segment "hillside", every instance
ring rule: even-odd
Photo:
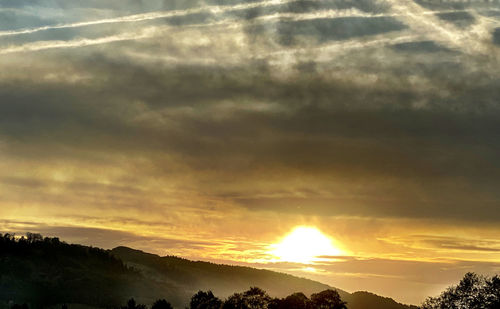
[[[257,286],[265,290],[273,297],[285,297],[295,292],[300,291],[307,295],[333,287],[315,281],[286,274],[247,267],[223,265],[206,262],[188,260],[172,256],[161,257],[156,255],[125,247],[119,247],[111,250],[112,254],[160,285],[164,284],[175,285],[178,289],[191,295],[200,290],[211,290],[219,297],[224,298],[237,291],[242,291],[251,286]],[[350,293],[337,289],[342,299],[348,302],[348,309],[402,309],[417,308],[398,303],[392,299],[367,292],[360,292]]]
[[[63,303],[75,303],[98,307],[118,307],[131,297],[141,302],[149,305],[158,298],[168,299],[175,307],[182,308],[187,304],[191,296],[199,290],[212,290],[219,298],[224,298],[233,293],[246,290],[251,286],[258,286],[274,297],[283,297],[298,291],[303,292],[307,295],[331,288],[318,282],[272,271],[236,266],[221,265],[205,262],[196,262],[172,256],[163,257],[124,247],[107,250],[79,245],[71,245],[61,242],[56,238],[44,238],[38,237],[19,240],[5,236],[0,238],[0,305],[7,308],[9,300],[18,303],[29,303],[33,307],[40,307]],[[390,299],[364,292],[349,293],[339,290],[341,297],[348,302],[348,309],[408,309],[408,307],[397,303]]]
[[[416,309],[419,307],[413,306],[405,306],[393,300],[392,298],[384,297],[369,292],[363,291],[360,291],[352,293],[344,298],[348,303],[348,308],[351,309],[355,308],[358,309],[363,309],[367,308],[374,309],[396,309],[409,308]]]
[[[0,306],[5,307],[10,300],[16,303],[27,303],[39,307],[63,303],[75,303],[84,304],[96,307],[118,307],[133,295],[141,300],[150,301],[161,295],[179,305],[189,295],[184,295],[174,287],[166,284],[159,286],[147,278],[141,273],[132,269],[115,257],[107,250],[85,246],[64,243],[55,238],[30,237],[16,241],[11,235],[5,236],[0,235]]]
[[[330,288],[329,286],[315,281],[277,272],[246,267],[215,264],[207,262],[193,261],[171,256],[163,257],[124,247],[120,247],[110,250],[112,254],[160,285],[165,284],[175,285],[191,295],[200,290],[211,290],[220,297],[226,297],[237,291],[247,290],[251,286],[258,286],[274,297],[284,297],[294,292],[301,291],[307,295]],[[338,290],[341,297],[346,297],[348,293]]]

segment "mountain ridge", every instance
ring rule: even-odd
[[[245,270],[251,273],[270,274],[293,280],[297,280],[296,283],[284,291],[276,290],[275,281],[272,280],[260,282],[253,281],[249,283],[247,278],[244,284],[239,283],[234,281],[234,277],[232,278],[230,291],[223,291],[213,286],[217,286],[217,284],[210,286],[216,282],[207,283],[203,282],[198,283],[202,286],[196,290],[212,290],[218,297],[226,297],[237,291],[241,291],[251,286],[258,286],[269,292],[269,294],[275,297],[285,297],[290,294],[296,292],[302,292],[307,295],[327,289],[336,289],[339,293],[342,299],[348,302],[348,309],[401,309],[418,308],[415,306],[407,305],[399,303],[391,298],[380,296],[370,292],[364,291],[359,291],[352,293],[327,285],[317,281],[288,274],[269,270],[253,268],[254,267],[220,264],[203,261],[194,261],[174,256],[161,256],[123,246],[111,249],[111,253],[118,257],[128,265],[133,267],[137,266],[138,262],[137,258],[142,255],[149,258],[155,259],[157,263],[161,261],[167,263],[173,261],[180,261],[194,267],[202,265],[212,268],[217,268],[218,271],[239,270]],[[234,288],[240,284],[239,289]],[[305,284],[302,286],[296,286],[299,284]],[[312,284],[308,287],[306,283]]]
[[[296,292],[302,292],[307,295],[333,288],[325,284],[312,280],[269,270],[199,261],[193,261],[173,256],[161,256],[122,246],[109,250],[61,242],[56,238],[31,237],[17,239],[10,234],[0,235],[0,309],[10,308],[12,303],[30,303],[30,308],[45,308],[64,303],[87,305],[96,308],[118,308],[133,296],[139,303],[150,305],[159,298],[167,299],[175,308],[184,308],[189,302],[191,296],[200,290],[212,290],[217,297],[224,298],[254,286],[264,289],[273,297],[284,297]],[[416,308],[397,303],[391,299],[365,292],[350,293],[337,289],[342,299],[348,302],[348,309],[405,309]]]

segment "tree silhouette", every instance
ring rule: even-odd
[[[214,296],[214,294],[210,291],[205,292],[200,290],[200,291],[193,295],[190,302],[190,309],[218,309],[222,306],[222,301],[218,298]]]
[[[252,287],[247,291],[243,293],[243,296],[246,301],[247,304],[249,309],[253,309],[268,308],[269,302],[271,301],[271,297],[263,290],[257,287]]]
[[[159,300],[155,301],[151,308],[152,309],[173,309],[172,305],[167,301],[164,299],[157,299]]]
[[[277,298],[272,298],[268,305],[268,309],[283,309],[282,305],[283,301],[283,299]]]
[[[39,242],[43,240],[43,238],[41,234],[37,233],[32,233],[28,232],[26,235],[26,239],[28,243],[30,243]]]
[[[248,290],[243,293],[236,293],[231,296],[225,301],[223,305],[223,309],[268,309],[272,299],[265,291],[257,287],[252,287]]]
[[[346,302],[342,301],[339,293],[335,290],[328,289],[324,291],[317,293],[311,295],[311,299],[312,307],[316,309],[347,309]]]
[[[487,293],[486,298],[486,303],[493,308],[500,308],[500,277],[497,275],[491,278],[486,280],[486,289]]]
[[[449,309],[460,309],[464,308],[471,309],[496,309],[500,308],[500,278],[496,276],[489,278],[469,272],[464,277],[457,286],[452,286],[446,289],[440,296],[428,298],[422,305],[422,309],[440,309],[444,308]]]
[[[236,293],[227,298],[223,304],[223,309],[242,309],[247,308],[245,305],[243,297],[244,296],[240,293]]]
[[[282,300],[279,308],[285,309],[307,309],[311,308],[311,303],[307,296],[301,292],[300,292],[289,295],[286,298]]]
[[[127,305],[121,308],[124,309],[146,309],[146,306],[142,304],[137,304],[134,298],[132,298],[127,301]]]

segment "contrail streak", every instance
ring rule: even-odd
[[[137,22],[171,17],[184,16],[192,14],[207,12],[208,13],[218,14],[236,10],[241,10],[255,8],[272,6],[285,3],[294,2],[294,0],[283,0],[279,2],[275,0],[268,0],[259,2],[229,6],[206,6],[199,8],[195,8],[184,10],[177,10],[138,14],[92,21],[72,23],[53,25],[18,30],[0,31],[0,36],[8,36],[33,33],[46,30],[69,28],[74,28],[94,25],[116,23]]]
[[[279,66],[289,66],[294,64],[297,56],[306,54],[314,58],[315,62],[329,62],[335,56],[347,53],[353,50],[411,42],[418,40],[422,36],[413,34],[406,32],[396,33],[389,36],[385,35],[378,35],[360,40],[351,40],[343,41],[306,48],[289,48],[280,50],[268,51],[260,50],[260,53],[238,53],[238,52],[216,57],[212,56],[202,57],[187,57],[189,58],[164,55],[154,55],[137,52],[128,52],[129,56],[137,57],[148,60],[161,61],[167,64],[185,63],[196,64],[237,64],[252,59],[268,59],[271,64]]]
[[[15,46],[8,47],[0,50],[0,55],[23,52],[29,52],[59,48],[73,48],[80,47],[103,44],[121,41],[134,40],[153,37],[156,33],[156,29],[147,28],[139,32],[129,33],[125,33],[117,35],[104,37],[96,39],[82,39],[67,41],[41,41]]]
[[[159,36],[163,34],[165,30],[173,28],[169,26],[156,27],[152,26],[150,27],[141,29],[140,31],[132,32],[127,32],[115,35],[103,37],[95,39],[80,39],[65,41],[39,41],[18,45],[10,46],[0,50],[0,54],[7,54],[23,52],[30,52],[60,48],[74,48],[111,43],[121,41],[130,41],[151,38]],[[198,25],[188,25],[183,28],[195,28],[211,26],[226,26],[227,28],[239,26],[227,22],[221,21],[202,26]]]
[[[301,48],[278,51],[269,54],[268,57],[275,57],[279,62],[283,59],[289,59],[286,56],[294,55],[304,53],[316,53],[315,58],[316,61],[327,61],[333,59],[330,57],[334,54],[349,52],[350,50],[363,49],[365,48],[412,42],[420,38],[421,36],[413,34],[395,34],[394,36],[388,37],[385,35],[381,35],[375,36],[370,39],[366,39],[362,40],[358,39],[337,42],[335,43],[309,48]]]
[[[52,25],[16,30],[0,31],[0,37],[34,33],[48,30],[70,28],[76,28],[104,24],[137,22],[153,20],[171,17],[176,17],[199,13],[207,13],[218,14],[247,9],[273,6],[279,4],[285,4],[295,2],[295,0],[287,0],[278,2],[275,0],[268,0],[259,2],[229,6],[207,6],[183,10],[177,10],[156,12],[130,15],[91,21],[62,24]],[[368,18],[383,17],[391,17],[412,16],[431,15],[443,13],[465,12],[474,10],[458,10],[428,11],[422,10],[418,13],[404,13],[400,9],[398,13],[388,14],[376,14],[363,12],[357,9],[349,9],[345,10],[322,10],[312,13],[277,13],[254,18],[263,20],[267,19],[286,18],[299,20],[304,19],[325,18],[356,17],[364,17]]]
[[[450,47],[471,55],[480,54],[485,55],[489,53],[489,49],[484,45],[484,35],[488,34],[485,30],[485,24],[481,21],[469,31],[460,29],[451,24],[441,20],[433,14],[429,14],[430,11],[418,5],[412,0],[390,0],[387,2],[391,4],[391,9],[396,16],[406,16],[401,21],[405,23],[418,33],[422,33],[434,40]],[[481,36],[477,35],[481,32]],[[493,23],[490,18],[490,23]]]
[[[313,52],[318,54],[318,61],[321,61],[335,54],[355,49],[387,45],[413,41],[420,36],[408,34],[406,35],[397,34],[389,37],[385,35],[372,36],[371,39],[356,39],[344,41],[340,41],[336,43],[308,48],[298,48],[264,53],[256,56],[261,57],[280,59],[296,54]],[[162,27],[149,27],[137,32],[124,33],[117,35],[104,37],[96,39],[82,39],[67,41],[42,41],[13,46],[0,50],[0,55],[23,52],[33,52],[51,49],[64,48],[74,48],[105,44],[122,41],[128,41],[151,38],[159,36],[163,34],[165,30],[173,28],[170,26],[164,26]],[[242,24],[223,22],[210,23],[210,26],[218,26],[236,28],[242,27]],[[184,28],[200,28],[196,25],[191,25]],[[256,55],[250,56],[255,57]]]
[[[452,44],[455,48],[461,46],[464,35],[459,32],[444,26],[442,21],[432,15],[442,13],[457,12],[456,10],[436,11],[428,11],[417,5],[404,6],[405,1],[394,5],[392,13],[386,14],[373,14],[360,11],[356,9],[342,10],[323,10],[312,13],[278,13],[256,17],[255,20],[268,20],[285,19],[291,21],[309,20],[323,18],[362,17],[370,18],[383,17],[409,17],[402,20],[414,28],[424,25],[427,29],[439,30],[437,35],[431,32],[430,36],[437,41],[445,41]],[[164,26],[160,27],[150,27],[137,32],[121,34],[94,39],[81,39],[66,41],[39,41],[16,46],[10,46],[0,50],[0,54],[36,51],[59,48],[72,48],[111,43],[119,41],[127,41],[154,37],[162,33],[161,29],[172,28],[172,26]],[[30,33],[50,29],[77,27],[109,23],[130,22],[154,19],[169,16],[179,16],[209,9],[216,13],[241,9],[275,5],[276,1],[264,1],[255,3],[226,7],[215,6],[188,10],[151,13],[126,16],[117,18],[55,26],[50,26],[14,31],[0,32],[0,36]],[[410,40],[418,37],[409,35],[398,38],[386,38],[382,37],[369,41],[358,39],[333,44],[327,49],[332,50],[338,45],[344,49],[373,46],[379,44],[387,44]],[[220,21],[207,24],[180,26],[174,28],[206,28],[214,26],[242,27],[246,21],[228,18]],[[291,50],[284,50],[284,54],[289,54]],[[430,15],[427,17],[420,17]]]
[[[283,19],[295,21],[316,19],[329,18],[345,18],[354,17],[369,18],[390,17],[394,17],[421,16],[462,12],[469,12],[469,10],[452,10],[430,11],[423,11],[418,14],[402,13],[382,13],[376,14],[363,12],[356,9],[347,9],[345,10],[321,10],[311,13],[277,13],[256,17],[255,20],[264,20]],[[500,22],[490,18],[488,19],[492,22],[500,23]],[[471,13],[475,11],[470,10]]]

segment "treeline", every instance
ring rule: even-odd
[[[257,287],[252,287],[243,293],[235,293],[224,300],[217,297],[210,291],[199,291],[191,297],[188,309],[347,309],[347,303],[343,301],[337,291],[330,289],[314,294],[309,298],[301,292],[294,293],[284,298],[274,298],[268,295],[264,290]],[[439,297],[430,297],[422,304],[421,309],[500,309],[500,277],[496,275],[491,277],[481,276],[474,273],[467,273],[458,285],[449,287]],[[151,309],[173,309],[171,303],[164,299],[160,299],[152,304]],[[146,305],[137,303],[132,297],[126,305],[116,309],[149,309]],[[15,304],[10,309],[30,309],[26,304],[21,305]],[[63,305],[61,309],[68,309],[68,305]]]
[[[123,262],[110,254],[108,250],[80,245],[70,244],[61,241],[56,237],[44,237],[38,233],[27,233],[26,236],[16,237],[15,234],[0,234],[0,243],[1,253],[4,255],[25,256],[27,254],[35,255],[43,253],[43,258],[56,258],[62,253],[70,255],[76,255],[89,257],[95,260],[106,260],[106,262],[110,262],[119,271],[127,269]]]
[[[130,299],[125,306],[119,306],[132,295],[136,295],[145,302],[151,303],[159,296],[166,298],[155,301],[150,309],[170,309],[174,303],[178,307],[189,302],[189,309],[305,309],[388,308],[380,305],[380,299],[371,298],[371,306],[356,304],[360,297],[353,298],[357,293],[352,294],[349,299],[350,305],[344,301],[336,290],[329,289],[319,293],[312,294],[309,299],[304,293],[298,292],[283,298],[274,298],[261,288],[253,287],[244,292],[234,294],[224,299],[217,298],[211,291],[200,291],[190,297],[192,290],[180,289],[174,285],[163,282],[155,282],[151,276],[145,276],[139,271],[128,267],[108,250],[78,245],[69,245],[56,238],[43,237],[39,234],[28,233],[26,236],[16,237],[12,234],[0,234],[0,309],[26,309],[53,308],[57,304],[84,304],[101,308],[130,309],[148,309],[145,305],[137,304],[134,299]],[[421,309],[500,309],[500,277],[497,275],[490,277],[467,273],[457,285],[449,287],[438,296],[429,298],[421,305]],[[156,256],[141,253],[137,263],[145,255],[152,258]],[[214,285],[208,285],[201,289],[213,289]],[[158,267],[166,267],[158,261]],[[228,282],[229,277],[225,277],[224,282]],[[176,264],[170,267],[181,267]],[[208,273],[202,273],[205,278]],[[67,305],[61,309],[68,309]]]
[[[500,309],[500,277],[497,275],[490,277],[483,276],[470,272],[469,271],[459,283],[458,285],[449,287],[437,297],[429,297],[422,305],[422,309]]]
[[[139,274],[125,265],[122,261],[116,258],[107,251],[102,249],[78,245],[72,245],[62,242],[57,238],[43,237],[39,234],[27,233],[26,236],[16,237],[12,234],[0,234],[0,301],[11,301],[33,304],[33,307],[39,308],[62,303],[80,303],[98,307],[114,304],[118,304],[123,301],[125,293],[132,296],[133,291],[129,290],[129,286],[140,278]]]
[[[272,298],[263,290],[257,287],[253,287],[242,293],[235,293],[223,301],[217,297],[210,291],[200,291],[193,295],[189,305],[189,309],[347,309],[347,303],[343,301],[337,291],[329,289],[316,294],[312,294],[310,298],[300,292],[292,294],[284,298]],[[421,309],[500,309],[500,277],[496,275],[491,277],[483,276],[470,272],[463,277],[458,285],[449,287],[437,297],[430,297],[422,304]],[[170,303],[165,300],[157,300],[150,309],[172,309]],[[136,305],[134,299],[130,299],[126,306],[120,309],[146,309],[146,305]]]
[[[346,302],[342,301],[337,291],[329,289],[312,295],[310,299],[302,293],[295,293],[284,298],[272,298],[263,290],[257,287],[253,287],[242,293],[236,293],[224,300],[217,297],[210,291],[200,291],[193,295],[189,304],[189,309],[347,309]],[[158,299],[151,307],[151,309],[173,309],[172,305],[165,299]],[[147,305],[139,304],[132,298],[127,302],[126,306],[121,307],[120,309],[147,309]]]

